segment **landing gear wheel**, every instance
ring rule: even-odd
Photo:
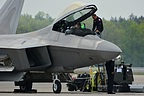
[[[32,82],[30,81],[26,81],[28,82],[24,82],[21,86],[20,84],[20,90],[24,92],[28,92],[32,90]]]
[[[61,82],[59,80],[55,80],[53,86],[53,92],[56,93],[60,93],[62,88],[61,86]]]

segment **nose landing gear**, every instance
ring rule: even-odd
[[[53,81],[54,79],[53,83],[53,87],[51,88],[53,88],[53,92],[56,93],[60,93],[62,88],[60,80],[58,79],[58,75],[56,74],[53,75],[54,77]]]

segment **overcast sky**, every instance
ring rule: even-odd
[[[98,11],[96,12],[98,16],[103,17],[108,20],[112,17],[123,17],[128,18],[131,13],[132,13],[137,16],[144,16],[144,0],[25,0],[24,6],[22,12],[22,14],[27,13],[34,16],[35,15],[40,11],[47,13],[54,18],[58,16],[61,11],[66,7],[72,3],[77,1],[81,1],[87,3],[91,3],[95,4],[98,8]],[[0,8],[3,5],[6,0],[0,0]]]

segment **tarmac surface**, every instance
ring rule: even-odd
[[[56,95],[61,96],[74,96],[72,95],[77,96],[108,96],[106,95],[112,96],[110,95],[112,94],[108,94],[105,92],[83,92],[77,91],[73,92],[67,91],[66,83],[62,83],[62,92],[59,94],[54,94],[52,90],[52,83],[34,83],[33,88],[36,89],[37,89],[37,93],[14,93],[13,90],[18,88],[16,85],[15,87],[13,82],[0,82],[0,96],[58,96]],[[119,93],[114,94],[111,95],[119,96],[144,96],[144,93],[130,92],[126,93],[122,93],[118,92]],[[133,84],[135,85],[139,84],[143,84],[144,86],[144,75],[134,75],[134,78],[135,80]]]

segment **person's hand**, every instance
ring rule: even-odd
[[[99,36],[100,35],[100,31],[98,30],[96,30],[96,32]]]
[[[99,32],[99,30],[96,30],[96,32]]]

